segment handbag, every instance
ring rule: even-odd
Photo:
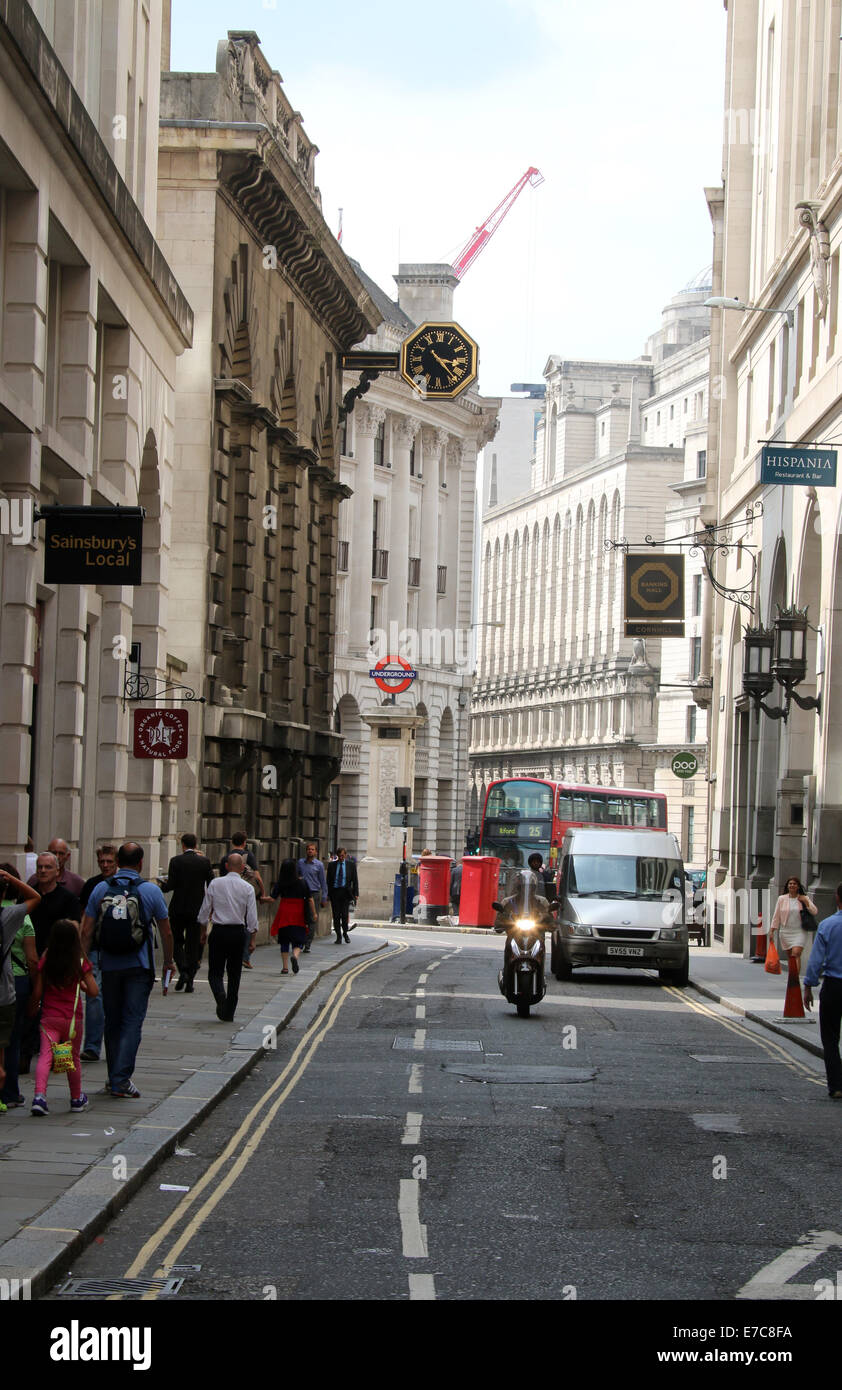
[[[78,984],[74,1002],[72,1018],[68,1040],[61,1042],[53,1041],[46,1029],[42,1026],[41,1030],[48,1039],[52,1050],[52,1057],[51,1070],[57,1074],[67,1073],[75,1070],[72,1043],[75,1037],[76,1015],[79,1000],[80,984]]]
[[[818,923],[817,919],[806,907],[801,906],[801,925],[803,930],[807,932],[817,931]]]
[[[779,955],[772,936],[770,934],[765,962],[765,972],[772,974],[781,974],[781,969]]]

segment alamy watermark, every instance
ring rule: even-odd
[[[8,498],[0,495],[0,535],[9,536],[13,545],[26,545],[32,543],[35,535],[34,500],[30,497],[18,497]]]

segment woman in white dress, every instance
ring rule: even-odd
[[[776,948],[783,959],[789,959],[790,954],[798,965],[804,946],[808,944],[808,936],[802,925],[801,910],[805,908],[813,915],[817,915],[817,908],[807,895],[806,891],[796,876],[787,879],[786,890],[778,899],[775,907],[770,929],[770,936],[776,939]]]

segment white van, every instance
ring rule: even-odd
[[[684,884],[684,869],[677,837],[663,830],[641,830],[588,827],[573,827],[565,833],[560,853],[557,924],[552,934],[551,969],[558,980],[570,980],[574,968],[583,966],[657,969],[662,981],[683,987],[688,983],[689,957]]]

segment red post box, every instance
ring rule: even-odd
[[[427,923],[436,923],[439,916],[445,916],[449,911],[450,877],[452,862],[451,857],[427,855],[418,860],[419,877],[418,901],[420,908],[420,920]]]
[[[468,856],[462,859],[462,876],[459,918],[460,925],[489,927],[494,925],[496,914],[491,905],[497,898],[501,859],[493,856]]]

